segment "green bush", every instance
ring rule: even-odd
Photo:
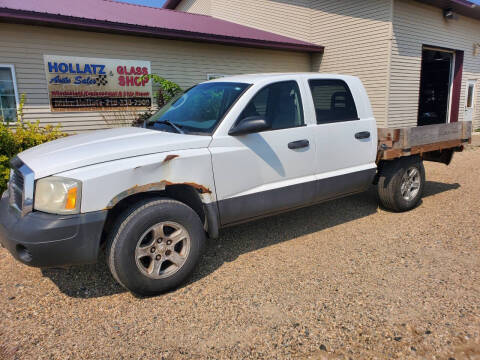
[[[63,137],[68,135],[60,131],[60,125],[56,126],[51,126],[41,127],[38,121],[34,123],[24,122],[18,121],[13,127],[0,121],[0,195],[6,188],[10,171],[10,160],[19,153],[29,148],[39,145],[43,143]]]
[[[158,86],[158,92],[154,95],[157,101],[157,105],[160,107],[164,106],[167,103],[174,97],[182,91],[181,87],[177,84],[158,75],[154,74],[149,74],[148,77],[152,80],[154,87]]]
[[[151,80],[154,89],[158,89],[154,93],[154,97],[156,101],[158,108],[162,107],[166,104],[173,98],[179,94],[183,91],[181,87],[177,84],[158,75],[154,74],[143,75],[142,79],[147,78]],[[137,118],[132,124],[134,126],[140,127],[144,125],[145,121],[149,119],[155,112],[151,109],[140,114]]]
[[[178,94],[183,91],[179,85],[156,74],[149,74],[147,75],[143,75],[141,79],[147,78],[151,80],[153,87],[158,89],[154,96],[156,100],[158,107],[162,107]]]

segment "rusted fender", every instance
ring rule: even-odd
[[[141,193],[156,191],[163,191],[167,186],[178,185],[185,185],[190,186],[194,188],[201,194],[211,194],[212,192],[210,189],[203,185],[198,184],[193,182],[186,182],[176,183],[165,180],[159,182],[142,185],[136,185],[122,192],[116,196],[110,201],[105,210],[108,210],[112,208],[121,201],[126,198],[133,195]]]

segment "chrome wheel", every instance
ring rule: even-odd
[[[188,257],[190,249],[190,237],[186,229],[180,224],[173,222],[161,222],[151,227],[140,237],[135,250],[136,265],[143,274],[154,279],[160,279],[168,277],[177,272],[185,263]]]
[[[409,167],[405,173],[402,178],[401,187],[401,195],[405,200],[410,201],[414,199],[418,194],[420,190],[421,180],[421,176],[419,170],[415,167]]]

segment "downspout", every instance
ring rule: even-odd
[[[313,72],[320,72],[320,69],[324,53],[324,52],[320,53],[311,53],[310,56],[310,71]],[[314,30],[313,17],[314,12],[313,7],[313,2],[317,0],[309,0],[308,4],[309,8],[309,21],[310,23],[308,40],[310,43],[314,43],[314,38],[313,34]]]

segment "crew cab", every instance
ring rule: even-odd
[[[133,293],[153,295],[178,287],[192,272],[202,253],[207,237],[216,238],[221,228],[364,191],[373,184],[377,185],[380,204],[393,211],[408,211],[419,204],[425,184],[424,160],[450,163],[454,151],[461,151],[471,139],[471,123],[466,122],[397,129],[386,128],[378,129],[367,94],[360,80],[356,77],[313,73],[296,74],[261,74],[227,77],[199,84],[180,94],[159,110],[141,127],[120,128],[72,136],[41,145],[21,153],[13,160],[9,187],[0,201],[0,241],[16,259],[28,265],[42,267],[91,263],[97,261],[101,249],[105,248],[107,261],[114,278]]]

